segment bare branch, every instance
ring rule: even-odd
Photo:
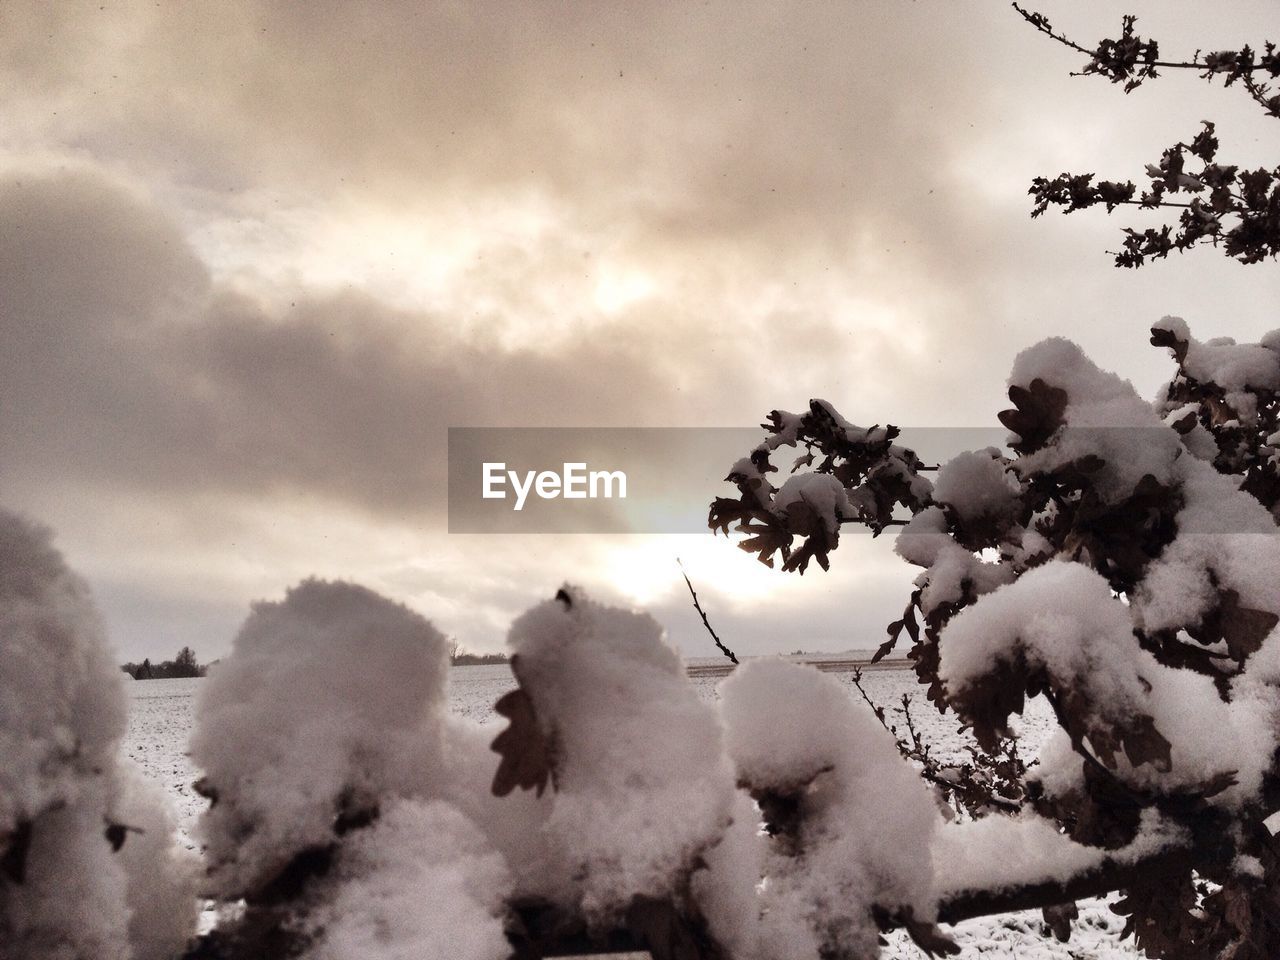
[[[694,607],[700,616],[705,627],[711,636],[717,648],[735,665],[739,663],[738,657],[720,639],[711,625],[706,613],[701,606],[696,593],[681,561],[677,557],[677,561],[690,593]]]
[[[919,767],[918,771],[922,779],[941,789],[953,807],[960,811],[963,802],[972,815],[977,807],[986,805],[1011,813],[1020,812],[1021,805],[980,786],[969,775],[967,766],[961,781],[944,775],[942,766],[933,757],[929,747],[916,727],[910,711],[910,698],[905,693],[902,698],[902,707],[911,742],[905,741],[898,733],[897,728],[888,722],[884,708],[875,703],[862,685],[862,670],[856,667],[851,674],[851,682],[872,711],[879,723],[893,738],[899,754],[906,760]],[[1016,758],[1016,745],[1012,751]]]
[[[1063,34],[1056,32],[1046,18],[1041,14],[1026,9],[1015,2],[1011,5],[1023,18],[1027,22],[1038,31],[1067,47],[1086,56],[1093,56],[1092,51],[1071,40]]]

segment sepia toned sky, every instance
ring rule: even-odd
[[[445,532],[445,430],[450,426],[745,426],[821,395],[856,422],[927,426],[991,426],[1014,355],[1045,335],[1065,334],[1151,395],[1170,369],[1145,332],[1164,313],[1184,315],[1197,335],[1253,339],[1280,323],[1278,265],[1240,266],[1206,250],[1129,272],[1110,265],[1123,226],[1159,223],[1153,214],[1028,217],[1030,178],[1069,170],[1127,179],[1214,118],[1227,161],[1273,167],[1280,158],[1280,123],[1265,120],[1241,92],[1174,75],[1127,95],[1099,78],[1069,77],[1082,59],[1036,34],[1002,0],[670,3],[39,3],[9,0],[0,9],[0,503],[51,525],[68,560],[89,579],[122,657],[163,657],[190,643],[205,660],[224,652],[251,599],[275,597],[306,574],[352,578],[410,604],[473,650],[497,650],[511,617],[567,580],[657,611],[689,654],[714,653],[689,608],[674,557],[681,556],[726,640],[748,652],[873,646],[906,601],[912,570],[892,557],[889,538],[847,537],[829,574],[780,575],[709,536],[462,536]],[[1280,35],[1271,2],[1123,4],[1172,56]],[[1117,33],[1121,6],[1053,0],[1036,8],[1086,43]]]

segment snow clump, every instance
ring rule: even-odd
[[[162,792],[139,783],[137,774],[118,760],[127,707],[123,674],[115,664],[86,584],[68,569],[46,530],[0,509],[0,758],[0,951],[7,960],[160,960],[178,953],[194,933],[195,903],[188,865],[173,846],[173,827]]]

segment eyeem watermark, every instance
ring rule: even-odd
[[[725,477],[743,456],[756,449],[769,433],[760,427],[449,427],[448,432],[447,485],[448,531],[453,534],[709,534],[709,506],[716,497],[738,498],[738,487]],[[904,428],[901,440],[929,464],[945,462],[958,452],[1002,445],[1007,434],[1001,427],[979,430],[956,428]],[[788,483],[794,458],[805,450],[783,447],[774,453],[766,495]],[[846,524],[841,536],[869,530],[862,524]]]
[[[540,499],[625,499],[627,495],[627,474],[620,470],[588,470],[586,462],[564,462],[560,473],[550,470],[520,472],[507,469],[506,462],[485,462],[482,466],[482,498],[487,499],[507,499],[509,491],[514,495],[513,509],[521,512],[530,493],[535,493]]]

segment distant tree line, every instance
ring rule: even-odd
[[[482,665],[503,664],[509,662],[509,657],[504,653],[482,654],[477,654],[466,651],[457,640],[451,640],[449,644],[450,665]]]
[[[184,646],[173,659],[154,663],[149,658],[139,662],[129,662],[121,665],[121,669],[137,680],[204,677],[209,665],[199,663],[193,649]],[[503,653],[479,654],[468,652],[456,641],[450,645],[450,662],[454,665],[485,665],[509,663],[509,657]]]
[[[185,645],[172,660],[167,660],[153,664],[148,658],[140,663],[131,662],[121,665],[121,669],[137,680],[204,677],[208,667],[199,663],[193,650]]]

